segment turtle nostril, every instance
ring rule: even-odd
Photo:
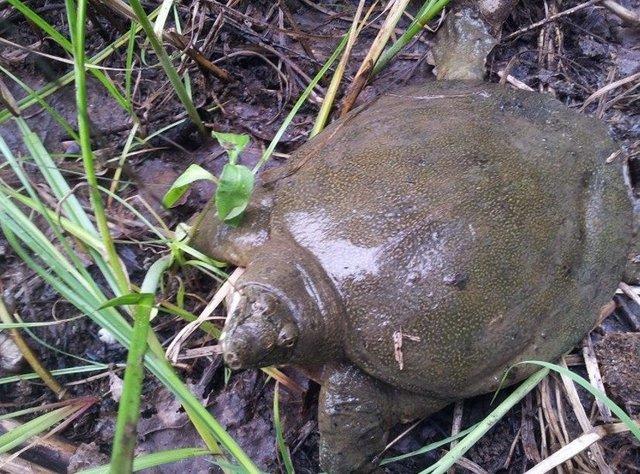
[[[224,360],[226,364],[229,368],[234,369],[234,370],[240,368],[240,362],[239,358],[235,352],[229,352],[225,354],[224,355]]]

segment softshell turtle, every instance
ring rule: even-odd
[[[593,327],[601,307],[611,298],[623,270],[631,229],[631,208],[619,163],[606,163],[616,147],[598,120],[576,113],[548,95],[518,90],[477,80],[445,80],[390,92],[333,124],[294,153],[285,166],[263,176],[239,228],[221,223],[209,209],[195,232],[194,243],[215,258],[247,268],[236,284],[221,341],[225,363],[233,369],[290,364],[313,368],[322,375],[319,414],[321,468],[330,472],[367,471],[384,445],[386,433],[393,424],[428,415],[453,401],[494,390],[508,367],[525,359],[553,360],[572,347]],[[508,382],[515,383],[536,369],[518,365]]]

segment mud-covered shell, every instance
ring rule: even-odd
[[[601,308],[613,294],[623,268],[630,234],[631,210],[619,163],[605,163],[615,147],[601,122],[573,111],[547,95],[514,90],[499,85],[441,82],[388,94],[333,125],[294,154],[286,177],[277,181],[270,236],[294,241],[317,259],[341,295],[346,309],[346,320],[336,320],[348,358],[366,372],[393,385],[439,398],[456,399],[492,389],[507,366],[525,358],[552,360],[577,343],[593,325]]]

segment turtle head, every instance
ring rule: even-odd
[[[299,330],[295,315],[295,309],[291,302],[272,288],[255,284],[248,284],[236,290],[232,295],[226,324],[220,339],[225,363],[229,367],[234,370],[282,364],[290,361],[299,339]]]
[[[224,360],[227,366],[235,370],[289,364],[314,365],[338,358],[342,355],[345,314],[341,299],[334,286],[315,258],[311,258],[290,241],[273,239],[256,254],[236,282],[228,306],[228,315],[220,340]]]

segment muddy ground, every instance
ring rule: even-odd
[[[233,81],[225,83],[187,57],[182,60],[182,71],[189,70],[194,102],[214,130],[249,134],[253,140],[240,162],[253,165],[274,135],[292,105],[349,26],[357,2],[293,0],[284,2],[180,2],[179,11],[184,30],[204,56],[230,72]],[[532,24],[585,2],[548,0],[544,2],[521,2],[505,25],[501,41],[487,60],[488,80],[498,82],[503,71],[537,91],[552,94],[570,107],[578,109],[600,88],[640,72],[640,27],[627,24],[603,6],[592,5],[525,32],[517,33]],[[219,355],[183,361],[179,368],[184,378],[256,463],[269,472],[280,471],[272,415],[273,385],[261,371],[247,371],[233,375],[227,383]],[[539,430],[553,413],[562,417],[569,441],[582,433],[558,378],[552,377],[492,429],[466,456],[469,464],[459,472],[522,472],[559,447],[559,440]],[[176,176],[194,162],[218,174],[226,158],[218,143],[201,138],[186,121],[151,139],[146,149],[128,159],[122,196],[140,196],[155,207],[170,228],[188,219],[206,203],[214,190],[208,185],[197,185],[178,208],[168,212],[158,202]],[[640,415],[640,307],[627,296],[617,295],[615,311],[589,336],[610,396],[633,415]],[[0,63],[35,90],[69,71],[69,65],[34,53],[64,56],[64,52],[5,3],[0,6],[0,36],[34,51],[1,44]],[[108,460],[117,406],[111,395],[112,380],[123,373],[117,370],[100,378],[84,380],[80,374],[59,379],[63,382],[83,382],[67,387],[73,396],[97,395],[101,402],[59,435],[80,448],[70,468]],[[125,350],[98,339],[98,328],[85,317],[68,324],[33,329],[29,342],[49,370],[82,364],[75,357],[113,364],[124,361]],[[25,321],[44,321],[75,316],[77,312],[18,260],[0,235],[0,283],[6,297]],[[281,388],[283,423],[297,472],[318,472],[316,407],[319,387],[294,369],[284,369],[305,391],[301,393]],[[150,377],[146,380],[139,434],[139,451],[149,452],[202,443],[171,396]],[[141,121],[141,136],[148,135],[186,116],[149,48],[142,57],[137,48],[135,58],[134,104]],[[583,112],[603,118],[629,159],[633,185],[640,177],[640,90],[635,79],[591,100]],[[131,126],[130,120],[96,82],[89,82],[93,145],[101,159],[100,178],[108,181]],[[433,80],[429,54],[434,35],[427,30],[363,91],[358,103],[402,85]],[[163,248],[142,243],[147,236],[144,227],[125,209],[113,203],[108,212],[116,225],[120,253],[133,279],[139,281]],[[23,113],[73,183],[82,169],[76,146],[46,112],[34,106]],[[450,435],[455,414],[452,406],[403,432],[412,425],[396,428],[390,439],[403,434],[384,456],[400,455]],[[176,270],[168,276],[162,297],[174,300],[181,280],[187,288],[186,307],[198,315],[219,284],[200,273]],[[324,80],[292,122],[269,165],[276,165],[306,140],[328,82]],[[98,2],[90,4],[89,53],[97,53],[129,29],[129,23]],[[606,460],[615,472],[640,472],[640,447],[629,434],[609,435],[601,444]],[[0,385],[0,410],[6,412],[55,400],[51,392],[38,381]],[[368,49],[381,19],[374,14],[374,22],[361,34],[347,69],[347,85]],[[489,413],[491,396],[482,396],[462,403],[462,427],[469,426]],[[28,3],[66,34],[64,2],[36,0]],[[387,466],[385,472],[418,472],[442,456],[442,449]],[[75,124],[74,90],[69,85],[49,98],[50,105]],[[166,466],[157,472],[204,472],[216,469],[207,458]],[[165,317],[156,321],[155,330],[166,345],[185,323]],[[0,133],[16,154],[25,150],[15,129],[8,121],[0,126]],[[597,472],[586,452],[579,459],[564,465],[563,472]],[[580,390],[581,400],[594,425],[603,422],[591,398]],[[126,55],[123,48],[110,55],[103,65],[122,69]],[[579,346],[571,357],[572,369],[586,376]],[[197,333],[182,349],[213,343]],[[18,99],[25,93],[6,77],[2,79]],[[618,0],[622,5],[640,12],[639,0]],[[124,84],[123,71],[108,71],[116,84]],[[12,184],[16,180],[1,167],[0,178]],[[54,466],[58,472],[68,468],[66,461]],[[42,342],[59,349],[50,351]],[[409,24],[405,17],[398,28]]]

